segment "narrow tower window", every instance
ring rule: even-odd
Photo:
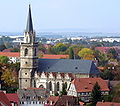
[[[34,50],[34,56],[36,56],[37,52],[36,51],[36,47]]]
[[[25,52],[25,56],[29,55],[28,54],[28,49],[26,47]]]

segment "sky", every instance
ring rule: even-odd
[[[34,28],[37,32],[46,31],[67,31],[96,32],[120,32],[120,0],[1,0],[0,3],[0,32],[23,32],[25,28],[27,19],[28,11],[28,5],[31,4],[33,20],[34,24]]]

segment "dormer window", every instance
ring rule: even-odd
[[[75,69],[78,69],[78,67],[75,67]]]

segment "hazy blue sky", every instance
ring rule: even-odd
[[[32,8],[32,12],[34,24],[34,28],[37,32],[40,31],[49,31],[53,29],[65,29],[70,31],[70,29],[76,29],[80,31],[86,31],[90,32],[94,31],[105,32],[120,32],[120,0],[1,0],[0,3],[0,32],[6,31],[9,32],[22,32],[25,28],[27,16],[28,8],[28,4],[30,3]]]

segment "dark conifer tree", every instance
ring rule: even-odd
[[[96,103],[99,101],[101,101],[102,95],[101,94],[100,87],[98,83],[99,82],[96,82],[92,90],[91,96],[92,106],[96,106]]]
[[[72,48],[70,48],[69,53],[69,57],[70,59],[74,59],[74,52]]]

